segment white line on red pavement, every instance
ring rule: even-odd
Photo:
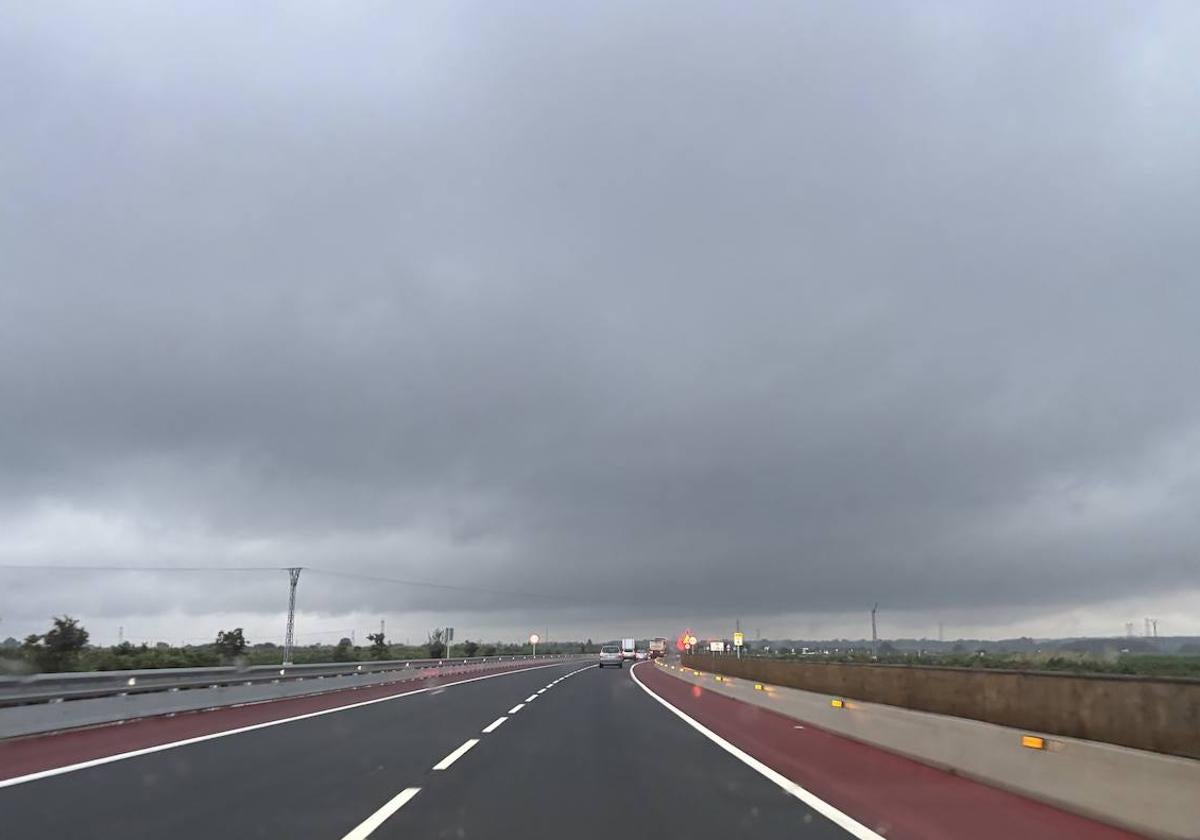
[[[452,765],[463,755],[479,743],[479,739],[468,739],[467,741],[444,758],[433,767],[433,770],[441,771],[447,769]]]
[[[345,835],[341,840],[364,840],[377,828],[393,814],[402,807],[421,790],[417,787],[411,787],[404,790],[388,802],[350,832]]]
[[[634,672],[637,666],[630,669],[630,676],[636,684],[652,698],[714,743],[762,775],[859,840],[885,840],[882,836],[868,828],[778,772],[742,750],[701,724],[673,705],[656,694],[641,681]]]

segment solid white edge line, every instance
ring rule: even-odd
[[[412,787],[404,790],[390,800],[373,814],[344,836],[341,840],[365,840],[377,828],[393,814],[402,807],[420,791],[420,787]]]
[[[561,662],[498,672],[470,678],[438,686],[431,686],[401,693],[275,720],[250,725],[124,752],[5,779],[0,779],[0,789],[97,766],[202,742],[353,709],[412,696],[432,691],[498,677],[513,675],[543,668],[560,666]]]
[[[447,769],[452,765],[463,755],[479,743],[479,739],[469,739],[431,768],[436,771],[442,771]]]
[[[886,840],[883,836],[873,831],[765,764],[751,756],[698,722],[648,688],[634,673],[637,666],[645,663],[641,662],[632,667],[629,673],[634,682],[651,697],[714,743],[789,793],[802,801],[815,811],[859,840]]]
[[[508,719],[506,716],[501,716],[486,727],[482,731],[483,734],[489,734],[493,732]]]
[[[519,703],[508,711],[508,714],[511,715],[515,714],[521,710],[524,706],[524,703]]]

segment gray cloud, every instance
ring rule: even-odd
[[[0,203],[0,508],[8,562],[295,564],[542,593],[562,603],[554,618],[581,629],[612,620],[849,612],[876,598],[910,611],[1064,608],[1197,589],[1200,397],[1195,390],[1200,145],[1196,125],[1200,14],[1188,4],[1138,8],[949,3],[837,8],[684,4],[487,4],[207,10],[26,10],[0,35],[3,199]],[[72,609],[104,615],[212,610],[214,585],[121,577],[75,582],[20,579],[8,616]],[[544,599],[326,581],[305,592],[326,613],[456,608],[484,616],[547,612]],[[223,611],[277,611],[277,580],[221,587]]]

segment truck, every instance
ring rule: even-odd
[[[648,647],[649,657],[653,659],[665,656],[668,649],[668,642],[666,638],[658,637],[649,641]]]
[[[622,659],[636,659],[636,648],[635,639],[631,638],[625,638],[621,640],[621,653]]]

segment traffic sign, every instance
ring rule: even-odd
[[[739,631],[734,633],[733,639],[733,643],[735,647],[742,647],[744,643],[744,633]]]

